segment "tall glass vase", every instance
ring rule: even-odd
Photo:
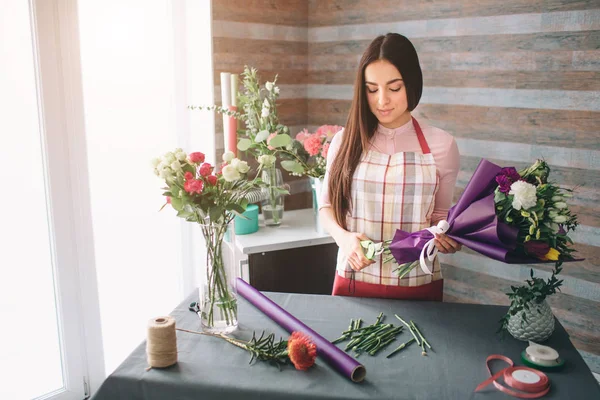
[[[328,234],[320,223],[319,214],[319,209],[321,201],[321,195],[323,188],[323,178],[319,178],[309,177],[312,190],[313,204],[313,216],[315,225],[315,229],[318,233],[323,234]]]
[[[280,192],[283,188],[283,179],[281,171],[273,166],[263,169],[261,178],[266,185],[263,189],[264,195],[261,204],[262,211],[266,227],[267,226],[278,226],[281,224],[284,212],[284,195]]]
[[[226,225],[213,223],[200,225],[206,246],[206,261],[204,267],[203,282],[201,286],[199,314],[203,331],[214,333],[230,333],[237,329],[238,324],[237,313],[237,298],[234,289],[235,269],[233,265],[233,256],[234,236],[233,224]]]

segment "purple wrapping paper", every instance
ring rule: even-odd
[[[317,347],[317,354],[332,366],[354,382],[360,382],[366,377],[366,370],[364,366],[334,345],[279,306],[265,296],[242,279],[237,278],[236,283],[236,289],[239,294],[279,325],[291,333],[295,331],[301,332],[307,335]]]
[[[537,263],[546,262],[535,258],[523,256],[514,253],[517,243],[517,228],[506,224],[498,220],[495,212],[494,191],[497,185],[495,177],[501,171],[500,167],[482,158],[456,205],[451,208],[448,215],[449,230],[445,234],[469,248],[495,260],[507,263]],[[434,237],[427,229],[411,233],[400,230],[396,230],[390,249],[397,262],[401,264],[418,260],[421,252],[427,242]]]

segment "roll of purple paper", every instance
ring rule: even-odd
[[[333,367],[354,382],[360,382],[366,378],[366,368],[356,360],[338,348],[278,305],[269,299],[242,279],[237,278],[236,283],[237,294],[239,294],[274,321],[290,333],[296,331],[306,334],[313,342],[317,347],[317,354]]]

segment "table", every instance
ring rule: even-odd
[[[315,225],[315,216],[313,208],[299,210],[285,211],[281,227],[266,227],[261,219],[260,231],[247,235],[235,235],[235,264],[239,269],[237,274],[259,290],[283,292],[318,294],[330,294],[333,284],[338,247],[332,237],[326,233],[317,232]]]
[[[359,359],[367,369],[366,381],[354,384],[319,358],[314,367],[304,373],[286,365],[282,370],[261,361],[249,366],[249,354],[220,339],[178,332],[178,364],[165,369],[152,369],[146,373],[145,343],[141,344],[100,387],[92,400],[225,399],[263,400],[288,399],[460,399],[488,400],[513,398],[489,386],[480,393],[473,393],[474,388],[489,376],[484,364],[487,356],[494,353],[507,356],[520,365],[519,353],[527,346],[507,335],[503,340],[495,334],[497,322],[506,311],[507,307],[464,304],[352,298],[301,294],[264,293],[270,298],[328,339],[335,339],[347,328],[350,318],[361,318],[371,324],[380,311],[385,314],[388,322],[395,323],[394,313],[416,322],[434,348],[426,358],[422,356],[419,348],[413,345],[389,359],[385,358],[386,353],[373,357],[362,355]],[[552,385],[546,399],[600,399],[600,387],[582,358],[570,341],[562,325],[557,321],[555,332],[546,344],[556,349],[567,362],[562,372],[547,373]],[[235,335],[248,340],[253,330],[272,332],[285,338],[287,333],[244,299],[239,300],[240,327]],[[186,308],[194,298],[193,294],[171,313],[180,328],[199,330],[198,317]],[[396,338],[399,345],[411,336],[405,332]],[[505,364],[499,363],[496,368],[503,368]]]

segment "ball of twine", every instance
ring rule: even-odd
[[[177,347],[175,319],[170,316],[152,318],[148,323],[147,336],[147,343],[146,347],[147,359],[149,366],[148,370],[151,368],[164,368],[173,365],[177,362]]]

